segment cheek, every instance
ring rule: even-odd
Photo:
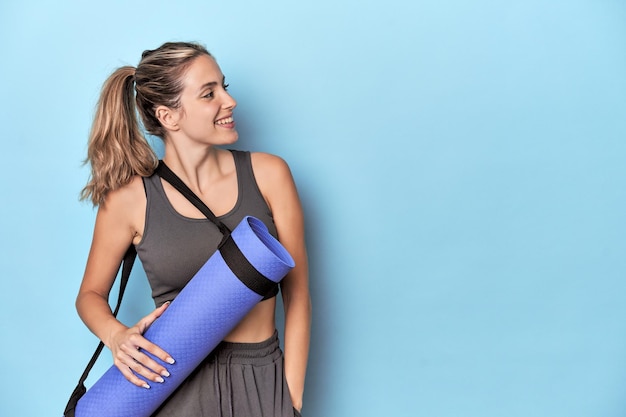
[[[207,106],[195,108],[188,113],[187,116],[188,123],[195,126],[205,126],[208,124],[213,124],[216,116],[214,111],[208,105]]]
[[[190,129],[205,129],[208,127],[215,127],[214,122],[219,114],[220,108],[218,105],[211,103],[202,103],[201,105],[189,106],[186,110],[186,122]]]
[[[213,105],[206,105],[204,106],[196,109],[195,116],[199,117],[197,118],[202,118],[204,121],[209,120],[213,121],[216,119],[219,112],[219,106]]]

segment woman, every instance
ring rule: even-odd
[[[136,376],[141,375],[153,384],[162,383],[171,374],[142,351],[148,352],[166,362],[173,363],[176,359],[141,336],[148,326],[163,313],[169,303],[216,249],[221,237],[216,228],[183,196],[153,173],[158,159],[141,133],[136,114],[140,115],[145,131],[163,139],[165,147],[164,161],[231,230],[248,214],[262,220],[294,258],[297,266],[280,282],[285,311],[284,356],[278,347],[275,326],[276,294],[270,294],[253,309],[154,415],[159,416],[291,416],[301,411],[309,342],[311,309],[302,210],[292,176],[286,163],[278,157],[267,154],[227,151],[216,146],[233,144],[238,139],[233,113],[236,103],[227,91],[224,77],[215,60],[203,46],[191,43],[166,43],[157,49],[145,51],[137,68],[123,67],[115,71],[104,84],[90,136],[88,154],[92,175],[81,196],[91,200],[98,208],[92,244],[76,304],[79,315],[92,332],[111,350],[115,364],[130,383],[149,389],[149,384]],[[131,243],[135,245],[149,280],[157,309],[129,328],[115,319],[107,302],[109,293],[125,251]],[[208,249],[206,240],[214,242]]]

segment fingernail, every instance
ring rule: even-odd
[[[172,302],[171,301],[167,301],[163,304],[168,305]]]
[[[165,371],[161,372],[161,375],[165,377],[169,377],[170,375],[170,374],[167,370],[163,370]]]
[[[166,359],[166,363],[167,362],[170,364],[174,364],[175,362],[175,360],[173,358],[169,357]]]
[[[157,377],[156,380],[156,382],[163,383],[164,381],[165,380],[161,377]]]
[[[150,389],[150,386],[146,383],[144,383],[143,386],[143,388],[148,389]]]

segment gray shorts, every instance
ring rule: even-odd
[[[284,357],[279,345],[277,331],[269,340],[258,343],[238,343],[222,342],[215,349],[153,415],[155,417],[292,417],[299,415],[293,408],[284,373]]]

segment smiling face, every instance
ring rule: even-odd
[[[201,55],[194,60],[184,75],[183,82],[184,87],[180,99],[180,108],[176,110],[177,116],[178,135],[182,134],[191,141],[214,145],[222,145],[234,143],[238,138],[233,117],[233,110],[236,106],[236,101],[229,95],[223,74],[216,62],[211,56]]]

